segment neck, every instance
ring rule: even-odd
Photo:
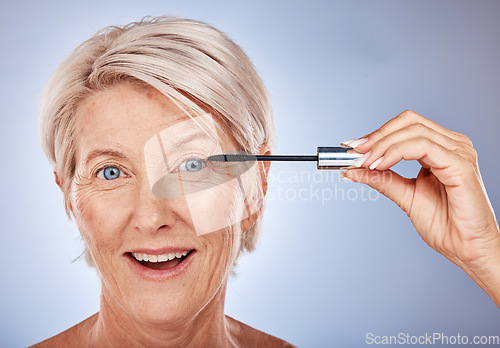
[[[209,303],[193,316],[173,322],[167,322],[160,324],[146,323],[130,315],[117,303],[107,296],[104,287],[101,297],[100,313],[90,333],[91,346],[104,346],[121,347],[125,346],[176,347],[191,347],[206,346],[229,347],[234,346],[233,341],[228,332],[227,327],[228,323],[224,313],[224,303],[226,287],[224,284]]]

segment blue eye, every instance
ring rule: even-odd
[[[181,168],[189,172],[195,172],[199,171],[204,167],[204,163],[201,160],[197,159],[190,159],[181,164]]]
[[[120,177],[121,173],[120,169],[116,167],[111,166],[105,168],[98,173],[98,177],[101,177],[106,180],[114,180]]]

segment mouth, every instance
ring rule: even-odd
[[[161,254],[132,253],[129,253],[135,261],[136,261],[141,265],[150,269],[159,271],[163,270],[167,270],[175,267],[184,262],[195,250],[191,249],[178,252],[174,252]]]

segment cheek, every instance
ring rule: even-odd
[[[253,214],[258,210],[258,202],[262,203],[262,199],[256,199],[255,189],[256,185],[250,184],[255,181],[256,176],[251,173],[246,173],[241,176],[224,183],[186,196],[186,201],[191,217],[193,226],[198,236],[231,227],[235,230],[241,230],[241,222]]]
[[[191,216],[193,228],[198,236],[225,229],[232,225],[231,222],[237,214],[236,210],[237,202],[234,198],[232,190],[228,186],[232,185],[229,183],[201,191],[197,193],[186,196],[186,202]]]
[[[95,258],[98,258],[100,254],[111,248],[120,239],[116,238],[125,230],[130,213],[126,208],[130,205],[125,203],[129,200],[126,195],[122,194],[118,196],[116,193],[106,192],[88,189],[73,190],[70,197],[71,199],[72,211],[81,234]]]
[[[241,239],[241,234],[236,230],[231,228],[227,228],[216,233],[211,233],[198,237],[204,239],[206,254],[205,254],[207,266],[210,271],[203,273],[211,278],[211,282],[217,284],[228,275],[237,256],[240,249]]]

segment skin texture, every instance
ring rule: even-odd
[[[163,129],[183,118],[180,112],[165,98],[153,90],[140,91],[129,85],[120,85],[106,92],[98,93],[81,104],[78,111],[78,174],[72,186],[71,203],[76,220],[102,275],[103,287],[100,312],[65,332],[45,342],[41,346],[132,346],[290,346],[285,342],[253,329],[223,314],[227,275],[239,249],[239,240],[227,230],[197,236],[182,202],[152,196],[143,164],[141,147],[157,129]],[[345,178],[368,185],[390,198],[406,213],[425,242],[467,272],[490,296],[500,307],[500,237],[498,225],[479,173],[476,153],[467,137],[444,128],[412,111],[406,111],[364,137],[368,140],[354,149],[358,152],[368,154],[359,168],[350,169],[342,174]],[[183,244],[198,251],[197,258],[186,274],[165,284],[138,282],[122,263],[123,253],[136,244],[168,242]],[[97,158],[85,172],[83,164],[85,156],[96,144],[117,148],[127,154],[126,172],[133,180],[127,177],[110,188],[88,180],[91,169],[109,158]],[[418,160],[422,167],[417,179],[404,178],[388,169],[402,160]],[[224,140],[227,149],[236,149],[234,140],[228,138]]]
[[[359,153],[368,153],[360,169],[349,169],[342,175],[351,180],[369,185],[395,202],[409,217],[422,239],[435,250],[460,267],[500,306],[500,237],[498,223],[484,187],[479,170],[476,153],[470,140],[464,135],[451,131],[408,109],[377,130],[363,137],[366,141],[354,149]],[[409,179],[400,176],[388,169],[402,160],[417,160],[422,166],[417,178]]]
[[[76,174],[71,184],[70,200],[72,212],[101,276],[102,288],[100,312],[65,332],[41,344],[48,346],[104,346],[129,347],[137,346],[186,347],[215,346],[220,347],[245,346],[251,342],[271,346],[287,346],[286,342],[258,331],[224,315],[224,302],[227,279],[240,248],[241,230],[250,227],[257,215],[239,219],[240,223],[209,233],[198,235],[186,200],[162,198],[152,193],[144,158],[144,144],[162,129],[166,129],[189,119],[174,103],[153,88],[145,88],[123,83],[101,92],[97,92],[83,101],[77,108]],[[176,247],[185,250],[195,250],[188,267],[181,273],[167,279],[145,279],[130,266],[130,253],[139,248],[159,249]],[[219,133],[224,150],[237,150],[237,144],[227,131]],[[121,174],[116,180],[105,180],[102,169],[110,166],[120,168]],[[208,190],[199,193],[208,205],[215,197]],[[97,156],[88,156],[97,150],[108,149],[121,153],[102,152]],[[245,209],[234,209],[239,213]],[[221,204],[220,196],[217,205]]]

